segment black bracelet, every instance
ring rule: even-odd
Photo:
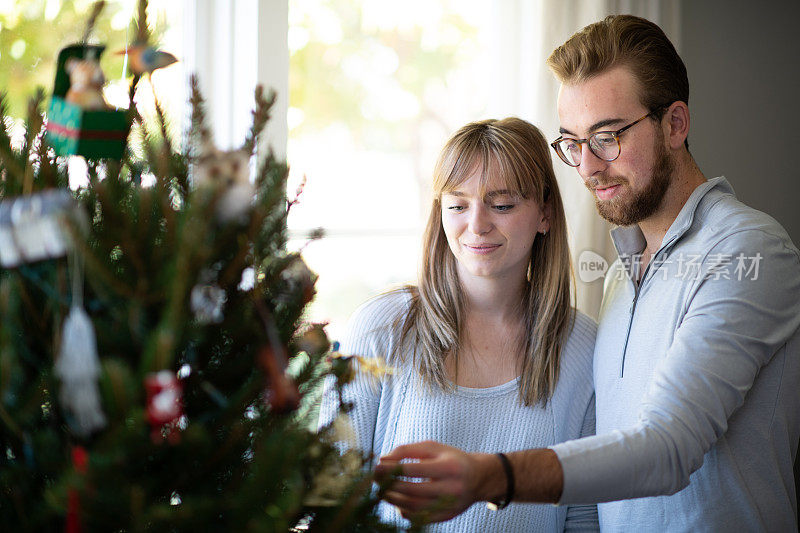
[[[514,496],[515,480],[512,467],[510,462],[506,455],[502,453],[495,454],[498,456],[503,466],[506,475],[507,487],[505,498],[499,501],[489,502],[487,503],[487,507],[491,510],[501,510],[506,508],[511,502]]]

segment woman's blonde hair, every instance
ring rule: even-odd
[[[534,200],[542,209],[546,206],[550,215],[550,227],[547,235],[537,234],[532,247],[528,280],[520,297],[521,321],[526,334],[521,343],[522,357],[518,364],[520,375],[520,401],[526,405],[545,404],[552,394],[558,379],[560,355],[574,318],[574,310],[571,304],[573,280],[564,211],[546,140],[536,126],[518,118],[511,117],[501,120],[486,120],[468,124],[455,133],[443,148],[435,168],[433,183],[434,197],[423,240],[423,253],[418,287],[410,287],[412,297],[409,314],[404,320],[401,338],[414,348],[414,363],[426,384],[450,391],[452,384],[447,377],[444,362],[447,355],[458,358],[465,310],[455,257],[450,250],[442,225],[441,202],[442,194],[455,189],[481,165],[481,194],[491,185],[499,186],[521,197]]]

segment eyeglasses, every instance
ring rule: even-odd
[[[622,133],[643,120],[653,115],[659,110],[654,110],[617,131],[602,131],[592,134],[589,138],[581,139],[573,139],[560,137],[550,144],[561,159],[568,165],[572,167],[578,167],[581,162],[582,144],[586,143],[593,154],[604,161],[613,161],[618,158],[621,152],[621,146],[619,138]]]

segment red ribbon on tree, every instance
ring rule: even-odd
[[[70,488],[68,492],[68,507],[65,528],[65,533],[80,533],[81,529],[80,516],[80,495],[78,490],[74,488]],[[86,475],[88,463],[88,452],[81,446],[74,446],[71,451],[73,466],[76,472],[82,476]]]

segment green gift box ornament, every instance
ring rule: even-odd
[[[59,52],[53,94],[48,114],[47,140],[59,156],[80,155],[91,159],[104,158],[121,159],[126,144],[131,122],[128,110],[116,110],[108,108],[96,88],[79,92],[75,86],[79,81],[103,85],[102,73],[97,65],[96,72],[87,71],[87,66],[96,61],[105,49],[103,45],[78,44],[67,46]],[[71,90],[73,95],[67,96]]]

